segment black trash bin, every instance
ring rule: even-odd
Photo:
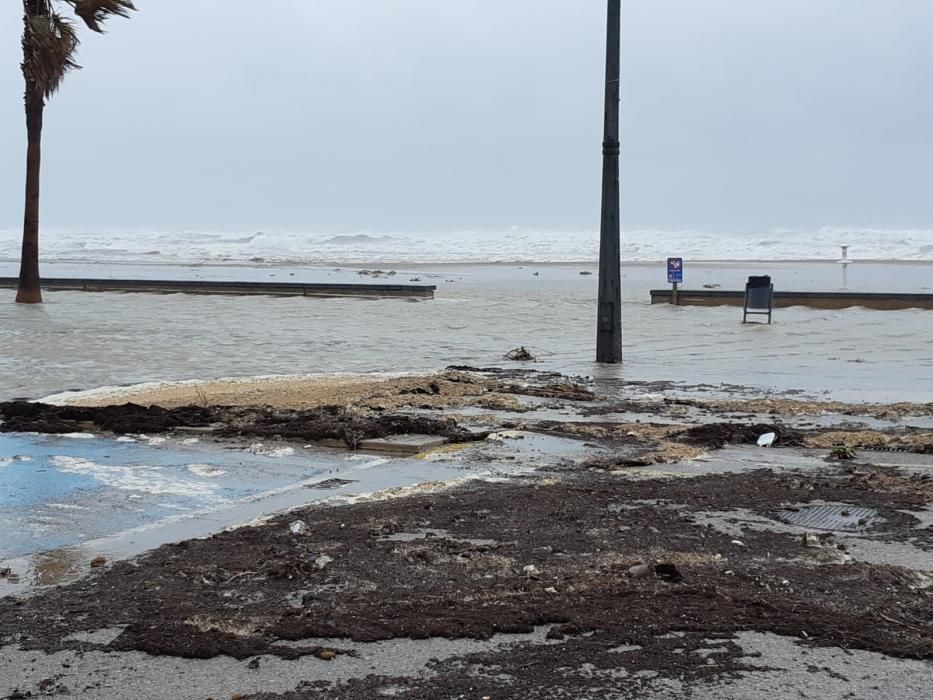
[[[748,315],[767,315],[767,323],[771,324],[773,299],[773,285],[769,275],[762,276],[749,276],[745,290],[745,300],[743,314],[743,323],[748,322]]]

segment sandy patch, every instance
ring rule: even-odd
[[[410,406],[438,407],[472,405],[472,399],[482,398],[499,406],[514,407],[517,403],[513,397],[490,398],[491,383],[478,377],[456,373],[443,373],[435,375],[403,376],[339,375],[271,377],[244,379],[222,379],[211,381],[150,384],[124,388],[118,393],[95,393],[67,398],[69,405],[88,406],[104,406],[119,402],[129,402],[147,406],[155,405],[172,408],[190,405],[203,406],[229,406],[262,405],[286,409],[304,409],[327,405],[336,405],[355,408],[393,409]]]

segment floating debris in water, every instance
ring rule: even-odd
[[[535,361],[536,357],[523,346],[521,346],[506,353],[503,358],[514,361]]]

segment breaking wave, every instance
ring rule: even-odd
[[[598,255],[598,234],[594,231],[542,231],[513,228],[505,231],[474,231],[419,233],[389,232],[384,233],[226,232],[139,230],[43,231],[42,254],[45,261],[132,263],[283,265],[410,263],[576,262],[596,262]],[[846,229],[829,227],[813,230],[779,230],[738,232],[639,230],[623,231],[622,258],[631,261],[658,261],[672,255],[695,260],[785,260],[838,259],[841,245],[848,245],[852,259],[903,260],[933,260],[933,230]],[[0,262],[14,262],[19,258],[19,230],[0,230]]]

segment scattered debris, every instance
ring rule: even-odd
[[[292,534],[298,535],[302,535],[308,532],[308,526],[303,520],[297,520],[292,522],[289,529]]]
[[[599,398],[591,389],[576,382],[563,382],[559,383],[552,383],[542,386],[533,386],[503,383],[496,387],[497,391],[509,394],[547,398],[570,401],[583,401],[590,402],[595,401]]]
[[[538,579],[542,573],[540,569],[534,565],[528,565],[523,568],[523,571],[527,578],[532,579]]]
[[[55,434],[80,433],[108,430],[117,434],[159,433],[182,426],[207,426],[213,421],[209,410],[200,406],[192,406],[170,409],[153,406],[146,407],[130,403],[126,404],[97,407],[62,406],[24,401],[0,402],[0,432],[35,432]]]
[[[763,433],[758,439],[756,444],[760,447],[771,447],[775,441],[777,436],[774,432]]]
[[[504,629],[532,632],[538,626],[560,626],[574,654],[598,649],[572,646],[597,629],[600,643],[652,644],[659,636],[688,627],[708,639],[744,630],[798,636],[803,628],[816,643],[911,657],[929,654],[929,638],[876,617],[866,626],[864,611],[876,607],[892,618],[930,631],[929,590],[919,590],[916,575],[901,566],[848,562],[831,538],[752,529],[742,532],[743,548],[729,543],[738,535],[717,531],[689,514],[742,510],[766,517],[807,495],[807,503],[843,503],[855,518],[861,505],[877,508],[885,520],[885,540],[929,547],[933,536],[906,512],[930,501],[919,482],[888,474],[901,485],[878,488],[851,481],[843,466],[822,464],[810,475],[769,471],[699,475],[690,479],[652,478],[626,479],[598,470],[569,472],[545,485],[540,478],[493,483],[472,481],[439,494],[421,492],[404,498],[310,507],[274,516],[261,525],[224,531],[207,538],[164,545],[133,562],[118,562],[62,588],[41,590],[23,599],[0,598],[0,629],[16,629],[22,648],[61,651],[63,638],[77,631],[126,626],[107,649],[191,658],[227,656],[245,661],[266,654],[293,659],[335,649],[281,643],[285,641],[342,638],[363,642],[402,638],[487,638]],[[382,539],[388,534],[428,530],[449,533],[405,542]],[[300,518],[315,536],[297,540],[287,528]],[[191,625],[192,611],[211,622],[209,627]],[[523,567],[540,572],[538,581],[529,578]],[[63,609],[85,611],[83,616],[60,614]],[[612,504],[632,506],[615,514]],[[282,602],[300,600],[300,609]]]
[[[107,561],[106,557],[102,556],[98,556],[90,561],[90,566],[94,568],[98,568],[105,565]]]
[[[326,406],[320,408],[296,411],[277,411],[258,409],[245,409],[227,414],[228,425],[217,429],[216,434],[223,437],[249,437],[297,440],[304,442],[337,441],[357,450],[364,441],[402,435],[428,435],[442,437],[454,442],[470,442],[484,440],[488,433],[461,429],[455,421],[397,414],[380,414],[368,415],[339,406]]]
[[[683,581],[683,577],[681,573],[675,565],[667,563],[654,565],[654,571],[657,577],[665,581],[672,583],[679,583]]]
[[[537,358],[523,346],[519,347],[511,350],[504,355],[504,358],[513,361],[536,361]]]
[[[737,423],[710,423],[694,426],[684,431],[677,436],[681,441],[694,445],[700,445],[712,448],[720,448],[728,444],[757,444],[759,437],[772,432],[775,436],[775,441],[779,441],[785,446],[799,446],[803,443],[800,431],[785,427],[762,424],[745,425]]]
[[[862,465],[821,463],[808,473],[761,469],[752,473],[700,474],[688,480],[644,474],[633,480],[611,472],[607,469],[567,469],[567,478],[467,484],[438,494],[421,493],[389,503],[374,501],[281,513],[262,525],[161,547],[132,563],[119,562],[65,588],[0,605],[0,629],[15,627],[29,649],[59,650],[66,632],[127,625],[108,650],[206,658],[223,654],[257,662],[259,653],[330,660],[347,651],[282,644],[286,641],[343,637],[362,642],[396,638],[470,637],[484,639],[503,629],[526,631],[548,625],[569,640],[552,653],[585,658],[604,669],[606,642],[646,645],[645,660],[664,646],[666,633],[685,659],[694,643],[744,630],[808,637],[812,644],[868,649],[895,656],[929,656],[929,595],[907,568],[855,561],[843,566],[845,547],[831,534],[788,534],[789,529],[717,531],[698,521],[697,513],[734,509],[774,518],[815,505],[842,504],[838,514],[860,530],[884,519],[876,539],[929,548],[933,534],[913,513],[930,502],[933,483],[908,474]],[[614,422],[609,416],[587,424],[555,421],[551,430],[507,419],[482,425],[572,434],[598,443],[617,465],[678,447],[692,453],[729,443],[755,445],[765,430],[784,445],[802,444],[821,430],[732,423],[693,426]],[[313,410],[212,408],[204,420],[221,421],[232,433],[267,438],[329,434],[354,445],[371,431],[389,430],[411,417],[348,404]],[[462,370],[388,385],[365,401],[409,401],[405,406],[434,408],[462,386],[458,399],[509,391],[561,401],[592,394],[583,380],[549,377],[531,381],[524,368],[477,377]],[[532,663],[546,663],[549,647],[498,650],[507,671],[513,654],[528,653]],[[448,532],[404,542],[388,540],[387,533]],[[206,629],[190,624],[192,609],[213,621]],[[327,479],[308,488],[339,488],[348,480]],[[432,430],[461,430],[454,421],[435,421]],[[665,397],[670,417],[685,406]],[[627,508],[617,522],[610,507],[622,502]],[[920,437],[920,430],[898,433],[899,439]],[[59,614],[64,609],[85,611],[85,617]],[[679,663],[668,665],[680,674],[692,671]],[[285,531],[315,534],[298,540]],[[864,610],[877,612],[866,626]],[[283,612],[283,601],[300,602]]]
[[[837,444],[832,447],[829,457],[832,459],[844,461],[850,461],[856,458],[856,451],[855,449],[844,444]]]

